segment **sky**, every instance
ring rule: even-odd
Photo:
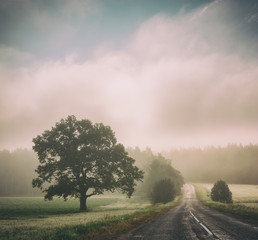
[[[0,5],[0,149],[31,148],[33,138],[55,125],[59,120],[73,114],[79,119],[90,119],[93,123],[100,122],[112,128],[119,142],[127,146],[149,147],[155,151],[168,150],[172,148],[187,147],[223,146],[229,144],[258,144],[258,4],[256,0],[243,1],[239,0],[75,0],[1,0]]]

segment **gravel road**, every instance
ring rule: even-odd
[[[144,225],[133,231],[123,239],[134,240],[166,240],[171,239],[175,240],[192,239],[210,239],[233,240],[258,240],[258,225],[255,225],[241,221],[212,209],[202,205],[196,198],[194,187],[188,183],[184,187],[185,192],[184,197],[179,205],[157,219],[156,220]]]

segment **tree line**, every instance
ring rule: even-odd
[[[177,168],[183,175],[186,181],[213,183],[219,179],[223,179],[229,183],[240,184],[258,184],[258,145],[252,145],[252,144],[245,146],[232,144],[225,147],[207,147],[202,149],[200,148],[192,148],[188,149],[184,148],[180,149],[175,149],[168,152],[163,152],[163,155],[172,160],[173,166]]]
[[[171,159],[173,168],[179,170],[186,181],[197,182],[213,183],[219,179],[223,179],[229,183],[244,184],[258,184],[258,145],[250,145],[245,146],[239,145],[229,145],[225,147],[209,147],[202,149],[198,148],[184,149],[177,149],[162,153],[162,155],[155,155],[149,147],[142,151],[139,147],[125,149],[131,157],[136,160],[135,164],[145,172],[143,183],[138,184],[137,188],[137,194],[149,194],[151,187],[147,187],[150,183],[147,177],[152,175],[151,170],[151,164],[156,158],[163,163]],[[43,196],[40,190],[32,188],[32,179],[36,177],[35,170],[39,163],[36,155],[32,150],[24,149],[18,149],[14,151],[4,150],[0,151],[0,196]]]
[[[0,151],[0,196],[35,196],[42,195],[40,191],[32,188],[32,179],[36,176],[34,171],[37,165],[37,157],[35,153],[31,150],[25,149],[19,149],[12,151],[4,150]]]
[[[172,159],[172,165],[175,169],[179,170],[186,181],[197,182],[214,182],[218,179],[223,179],[229,183],[244,184],[258,184],[258,145],[250,145],[245,146],[239,145],[229,145],[225,147],[209,147],[202,149],[198,148],[184,149],[177,149],[162,153],[162,155],[155,155],[149,147],[142,151],[139,147],[125,149],[130,156],[136,160],[135,164],[145,172],[143,183],[138,184],[137,193],[143,193],[150,192],[151,187],[148,187],[148,176],[152,176],[151,169],[151,164],[155,159],[161,161],[166,162],[165,158]],[[36,177],[35,170],[38,164],[37,156],[32,150],[24,149],[18,149],[14,151],[4,150],[0,151],[0,196],[42,196],[41,191],[32,188],[32,179]]]

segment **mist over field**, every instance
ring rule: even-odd
[[[42,1],[5,1],[0,2],[0,85],[0,149],[31,148],[33,137],[50,128],[60,119],[72,114],[80,119],[84,118],[110,125],[120,142],[127,146],[139,146],[143,149],[148,146],[155,151],[169,150],[176,147],[202,147],[212,145],[243,144],[258,143],[258,121],[257,105],[258,99],[258,77],[257,5],[256,1],[243,2],[230,0],[202,1],[153,1],[90,1],[51,1],[44,5]]]
[[[228,0],[168,1],[120,1],[113,0],[105,1],[49,1],[46,5],[41,1],[4,1],[0,3],[0,115],[0,135],[1,195],[36,195],[40,192],[32,190],[31,179],[35,177],[34,171],[38,163],[36,155],[31,151],[33,138],[54,126],[56,122],[73,114],[79,119],[84,119],[109,125],[115,133],[117,140],[125,146],[140,168],[146,170],[153,159],[157,158],[159,152],[172,161],[172,165],[181,172],[186,181],[205,182],[212,182],[221,177],[231,183],[242,183],[257,184],[256,169],[252,167],[257,165],[258,122],[257,104],[258,100],[258,4],[253,0],[248,2]],[[19,166],[16,171],[12,171],[15,166]]]
[[[166,158],[172,165],[183,177],[185,182],[209,183],[213,183],[219,179],[223,179],[231,184],[249,184],[258,185],[257,165],[258,163],[258,145],[250,145],[246,146],[236,145],[229,145],[225,147],[208,147],[203,149],[199,148],[195,148],[175,149],[170,151],[164,152],[160,155],[156,154],[149,148],[142,150],[138,147],[126,149],[130,156],[136,160],[135,165],[144,171],[147,177],[150,166],[154,160]],[[6,150],[0,151],[0,196],[42,196],[40,189],[33,189],[31,182],[36,176],[35,170],[38,164],[37,155],[31,150],[22,149],[11,152]],[[136,191],[136,195],[143,192],[147,185],[144,178],[144,185],[139,182]],[[152,180],[156,177],[152,175]]]

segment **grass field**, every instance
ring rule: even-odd
[[[137,198],[128,199],[124,198],[106,198],[90,198],[87,202],[88,211],[84,213],[79,213],[79,201],[71,199],[65,202],[61,199],[55,199],[52,201],[46,201],[42,198],[0,198],[0,239],[51,239],[82,239],[83,234],[91,229],[90,231],[93,232],[97,229],[99,225],[103,227],[112,223],[118,223],[124,220],[133,221],[141,215],[145,215],[149,212],[153,211],[153,213],[163,211],[162,208],[172,207],[174,203],[167,205],[150,208],[151,204],[147,201],[141,200]]]
[[[258,222],[258,185],[248,185],[230,184],[228,185],[231,192],[232,192],[233,204],[226,204],[212,201],[210,197],[210,191],[214,184],[195,184],[196,193],[199,200],[203,202],[205,205],[230,214],[247,219],[253,220]]]

